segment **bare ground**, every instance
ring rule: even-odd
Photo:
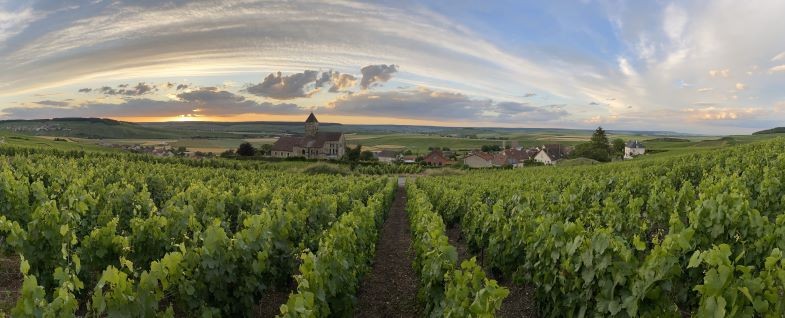
[[[355,317],[420,317],[420,306],[417,301],[418,283],[415,272],[412,267],[414,256],[409,222],[405,211],[406,195],[401,183],[399,183],[394,202],[382,229],[371,271],[365,275],[358,292],[358,300],[355,310]]]
[[[4,312],[8,313],[14,306],[19,296],[19,294],[23,281],[23,277],[20,271],[20,259],[16,254],[11,256],[0,256],[0,312]]]

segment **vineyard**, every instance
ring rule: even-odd
[[[617,316],[622,317],[781,317],[785,316],[785,186],[785,142],[778,140],[752,145],[668,159],[600,166],[551,169],[532,169],[512,174],[504,172],[478,173],[455,177],[419,178],[416,186],[427,194],[430,202],[446,222],[458,224],[471,249],[483,257],[481,263],[499,276],[533,286],[536,290],[535,298],[541,315],[551,317]]]
[[[420,317],[492,317],[516,296],[510,285],[529,285],[540,317],[616,316],[621,317],[783,317],[785,306],[785,140],[776,140],[697,154],[593,166],[535,168],[471,172],[459,175],[411,177],[402,189],[388,174],[421,172],[400,167],[368,168],[367,175],[311,174],[275,169],[275,165],[226,161],[165,160],[136,155],[63,152],[0,148],[0,267],[19,274],[19,290],[12,291],[14,302],[4,313],[14,317],[231,317],[258,316],[259,308],[272,308],[279,317],[343,317],[357,315],[356,304],[367,304],[363,281],[389,254],[377,254],[377,245],[398,202],[408,244],[386,245],[411,252],[403,270],[412,272],[416,295]],[[461,260],[447,228],[459,227],[462,242],[468,245],[469,256]]]

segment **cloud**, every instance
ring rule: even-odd
[[[785,64],[781,65],[775,66],[769,69],[769,72],[772,73],[785,72]]]
[[[362,77],[360,85],[364,89],[368,89],[372,85],[381,83],[386,82],[392,77],[392,74],[397,72],[398,66],[392,64],[390,65],[381,64],[377,65],[369,65],[361,68]]]
[[[329,103],[326,111],[336,114],[434,120],[435,121],[465,121],[488,120],[503,122],[532,122],[556,120],[569,114],[561,107],[542,107],[532,106],[526,103],[508,102],[496,102],[486,99],[473,99],[461,93],[433,90],[428,88],[419,87],[411,90],[375,92],[365,91],[360,93],[342,96]]]
[[[713,69],[709,71],[709,75],[713,77],[721,77],[726,78],[730,76],[730,69]]]
[[[595,106],[600,105],[599,103],[595,102],[590,102],[589,105]]]
[[[190,86],[186,84],[179,84],[176,86],[176,90],[183,90],[188,88]]]
[[[702,93],[706,92],[710,92],[714,90],[713,88],[701,88],[697,90],[697,92],[701,92]]]
[[[773,57],[770,61],[773,62],[785,59],[785,51],[782,52]]]
[[[339,72],[335,71],[329,71],[327,72],[323,72],[319,80],[317,80],[315,86],[317,87],[321,87],[326,84],[331,84],[331,85],[328,91],[333,93],[344,92],[349,88],[353,87],[357,83],[357,78],[350,74],[343,74]]]
[[[746,89],[747,87],[747,85],[739,82],[735,84],[735,87],[737,91],[741,91]]]
[[[680,40],[685,27],[687,23],[687,14],[685,10],[677,6],[673,3],[671,3],[665,8],[664,15],[664,20],[663,27],[666,34],[672,41],[678,41]]]
[[[758,115],[762,114],[762,110],[759,108],[751,107],[739,109],[733,108],[708,106],[710,107],[694,108],[689,108],[684,110],[683,113],[686,114],[689,120],[700,121],[720,121],[731,120],[748,119],[756,117]]]
[[[538,94],[532,93],[527,93],[522,96],[526,98],[535,96]]]
[[[35,102],[36,104],[50,106],[64,107],[69,105],[69,103],[65,101],[61,101],[43,100],[45,101],[41,101]]]
[[[619,70],[628,77],[637,77],[638,74],[626,58],[620,57],[618,59]]]
[[[147,84],[143,82],[139,82],[138,84],[130,88],[129,89],[130,84],[119,84],[116,89],[109,86],[105,86],[98,88],[94,89],[86,88],[79,89],[78,92],[83,93],[88,93],[92,91],[97,92],[101,94],[115,96],[113,95],[126,96],[138,96],[146,94],[151,93],[158,90],[157,86],[152,84]]]
[[[230,92],[211,87],[204,87],[197,90],[177,94],[177,100],[162,101],[145,98],[134,98],[126,100],[118,104],[95,102],[89,102],[76,106],[71,106],[67,103],[58,101],[45,101],[44,107],[15,107],[3,109],[4,118],[27,119],[63,117],[169,117],[187,116],[191,117],[236,115],[256,113],[263,114],[300,114],[308,110],[297,105],[288,103],[276,104],[265,102],[260,103]]]
[[[265,77],[262,83],[250,86],[245,90],[250,94],[281,100],[287,100],[299,98],[309,97],[318,91],[318,87],[313,84],[317,81],[318,71],[307,70],[303,72],[285,76],[280,72],[276,74],[272,73]]]

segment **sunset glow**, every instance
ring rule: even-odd
[[[328,121],[348,123],[421,124],[456,126],[591,128],[600,125],[613,129],[662,130],[709,133],[742,133],[775,126],[785,119],[785,92],[785,48],[778,39],[785,38],[785,20],[778,17],[785,9],[785,1],[759,1],[753,5],[736,1],[691,2],[588,1],[538,3],[507,1],[483,3],[421,2],[414,4],[392,2],[268,1],[188,1],[169,3],[126,1],[0,1],[0,111],[3,119],[70,117],[100,117],[139,121],[188,121],[297,120],[312,110]]]

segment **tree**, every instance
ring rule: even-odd
[[[485,152],[500,151],[501,151],[501,147],[498,145],[484,145],[481,147],[481,151]]]
[[[612,152],[615,156],[619,156],[623,155],[625,144],[624,140],[620,138],[617,138],[612,141]]]
[[[605,132],[602,127],[598,127],[594,132],[591,138],[591,144],[592,142],[594,148],[600,149],[604,149],[609,150],[610,146],[609,141]]]
[[[367,150],[360,152],[359,160],[362,161],[372,161],[374,158],[372,151]]]
[[[576,158],[581,157],[588,158],[603,162],[610,161],[611,147],[606,134],[602,127],[598,127],[594,132],[591,138],[590,142],[580,144],[576,146],[573,152],[572,157]]]
[[[607,149],[599,148],[595,147],[593,143],[589,142],[587,143],[583,143],[576,145],[571,157],[576,158],[580,158],[580,157],[593,159],[601,162],[605,162],[610,161],[609,153]]]
[[[257,150],[248,142],[241,143],[237,150],[236,153],[241,156],[251,156],[255,155]]]
[[[268,156],[271,154],[272,149],[272,145],[270,144],[264,144],[260,146],[259,150],[258,150],[261,155]]]
[[[187,149],[185,146],[180,146],[173,150],[173,154],[178,157],[182,157],[186,155]]]
[[[344,157],[345,160],[349,161],[353,161],[355,162],[359,160],[362,152],[362,147],[359,143],[355,148],[346,147],[346,151]]]

